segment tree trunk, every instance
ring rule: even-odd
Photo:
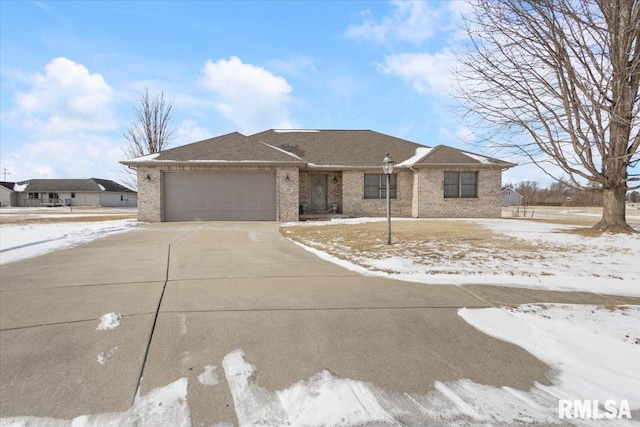
[[[626,189],[626,185],[613,188],[614,189],[603,189],[603,210],[602,219],[593,227],[598,230],[609,232],[635,232],[626,222],[626,207],[625,203]]]

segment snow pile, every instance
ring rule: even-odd
[[[110,330],[114,329],[120,325],[120,320],[122,319],[122,315],[111,312],[103,315],[100,319],[101,321],[96,330]]]
[[[132,230],[141,225],[135,220],[122,220],[91,222],[60,222],[47,224],[5,225],[0,225],[0,265],[38,256],[57,250],[70,248],[103,237]]]

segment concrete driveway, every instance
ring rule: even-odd
[[[68,419],[82,415],[129,410],[138,390],[142,395],[184,377],[189,377],[188,400],[194,426],[228,422],[237,424],[233,400],[220,365],[224,356],[236,349],[243,349],[248,361],[257,367],[261,387],[280,391],[325,369],[339,376],[369,382],[392,392],[428,393],[435,382],[468,378],[478,383],[528,390],[536,382],[549,383],[549,368],[521,348],[479,333],[456,314],[459,307],[482,307],[540,301],[613,304],[638,301],[590,294],[547,292],[491,287],[428,286],[359,275],[323,261],[280,236],[276,223],[165,223],[144,226],[137,230],[37,258],[0,266],[0,417],[32,416]],[[96,331],[101,315],[112,312],[123,314],[121,325],[111,331]],[[213,387],[202,385],[197,378],[208,364],[217,367],[221,383]],[[98,361],[100,353],[109,360]]]

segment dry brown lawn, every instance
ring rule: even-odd
[[[328,253],[338,258],[376,270],[377,268],[371,266],[371,261],[396,257],[410,259],[416,264],[434,266],[432,273],[454,274],[448,267],[459,261],[473,269],[498,262],[508,263],[513,259],[543,262],[555,253],[564,251],[564,248],[551,244],[542,244],[495,233],[471,221],[457,220],[419,220],[415,221],[396,221],[392,223],[392,245],[386,245],[386,222],[373,222],[360,224],[314,225],[282,227],[281,232],[285,237]]]

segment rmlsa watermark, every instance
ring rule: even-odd
[[[624,418],[631,419],[631,414],[628,401],[624,400],[619,401],[613,400],[606,400],[601,409],[599,400],[567,400],[561,399],[558,403],[558,415],[560,419],[619,419]]]

